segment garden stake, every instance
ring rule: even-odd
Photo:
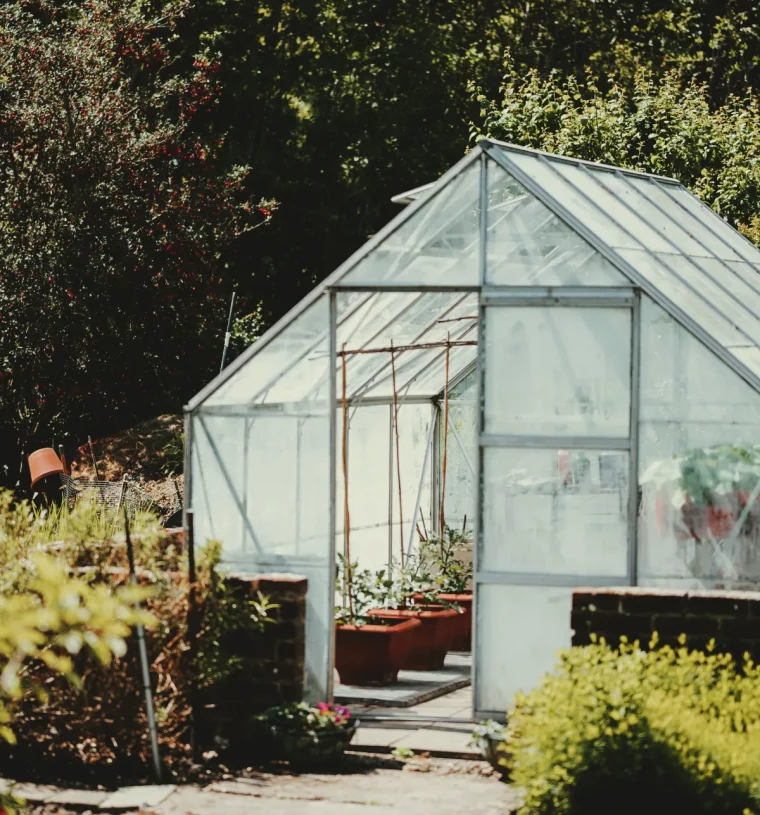
[[[402,492],[400,461],[400,448],[398,426],[398,397],[396,385],[395,355],[393,343],[391,338],[390,345],[392,376],[395,439],[397,470],[397,478],[399,497],[399,515],[400,537],[400,566],[403,571],[404,565],[404,546],[403,523]]]
[[[188,642],[187,657],[188,665],[191,669],[195,661],[199,624],[199,617],[197,611],[196,584],[197,577],[196,572],[194,537],[194,513],[192,509],[186,510],[187,534],[188,574],[188,602],[187,635]],[[190,699],[191,745],[192,756],[196,757],[196,732],[197,726],[196,713],[198,702],[194,683],[191,687]]]
[[[101,481],[100,477],[97,462],[95,456],[93,444],[90,436],[88,434],[88,442],[96,477],[96,480]]]
[[[350,621],[354,622],[354,611],[351,568],[350,535],[349,491],[348,478],[348,407],[346,395],[346,365],[345,342],[342,347],[344,352],[341,357],[342,369],[342,395],[341,399],[343,423],[342,432],[342,464],[344,483],[344,554],[345,562],[344,573],[348,597]]]
[[[144,629],[143,625],[138,623],[136,629],[143,684],[144,689],[153,763],[157,783],[161,783],[161,764],[158,744],[156,723],[153,703],[153,699]],[[135,567],[134,552],[130,534],[128,513],[126,503],[124,509],[125,535],[131,585],[137,585],[137,580]],[[135,607],[139,610],[139,603],[135,603]]]
[[[450,343],[447,342],[446,350],[445,373],[444,404],[444,416],[443,420],[444,432],[442,463],[442,477],[440,506],[439,529],[439,533],[442,538],[444,534],[445,512],[445,498],[447,463],[447,443],[449,432],[448,424],[449,406],[448,400],[449,380],[450,352]],[[447,340],[450,340],[450,334],[447,334]]]
[[[220,373],[223,371],[225,364],[226,357],[231,337],[231,327],[235,297],[235,292],[233,291],[229,310],[227,328],[225,335],[222,357],[221,360]]]

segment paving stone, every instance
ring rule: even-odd
[[[394,743],[394,748],[407,748],[417,752],[428,752],[432,755],[481,758],[481,753],[477,748],[470,746],[470,733],[427,729],[420,729],[408,734]]]
[[[383,727],[359,727],[351,742],[350,749],[354,750],[358,750],[364,747],[386,747],[391,748],[398,740],[410,735],[410,729]]]
[[[105,791],[83,790],[69,789],[60,792],[47,799],[46,803],[50,805],[54,804],[59,805],[67,809],[80,810],[88,810],[98,808],[106,799],[111,793]]]
[[[63,791],[62,788],[51,785],[42,785],[24,783],[13,786],[12,793],[15,797],[23,799],[29,803],[37,804],[46,802],[53,796]]]
[[[139,786],[123,787],[107,796],[105,800],[99,805],[99,809],[106,811],[131,811],[143,809],[149,809],[159,806],[176,790],[176,785],[149,785],[145,786]]]

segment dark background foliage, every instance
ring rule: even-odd
[[[750,0],[714,3],[703,0],[326,0],[131,0],[54,3],[7,0],[0,6],[0,479],[15,483],[21,450],[55,438],[79,442],[84,435],[110,432],[162,411],[175,411],[218,370],[229,295],[237,290],[238,350],[281,315],[394,214],[390,195],[433,179],[461,155],[478,132],[677,174],[754,237],[757,110],[750,93],[760,73],[760,20]],[[610,147],[635,131],[629,150]],[[685,133],[678,114],[684,104],[690,129]]]

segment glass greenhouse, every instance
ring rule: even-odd
[[[474,716],[501,716],[518,689],[531,689],[569,641],[572,587],[630,585],[743,589],[760,586],[760,319],[760,251],[676,181],[485,140],[433,184],[398,198],[408,206],[191,401],[187,408],[187,505],[194,509],[196,540],[221,540],[226,564],[235,570],[297,572],[308,576],[307,697],[326,700],[332,693],[336,555],[343,552],[348,527],[352,558],[374,570],[418,545],[417,525],[436,530],[443,500],[447,523],[471,526],[475,536]]]

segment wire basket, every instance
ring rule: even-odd
[[[119,482],[99,481],[101,480],[89,481],[75,479],[68,475],[61,474],[63,496],[70,510],[78,500],[85,500],[102,507],[108,512],[118,513],[125,504],[129,516],[133,517],[137,511],[144,511],[155,507],[154,501],[135,483],[130,481],[126,478]]]

